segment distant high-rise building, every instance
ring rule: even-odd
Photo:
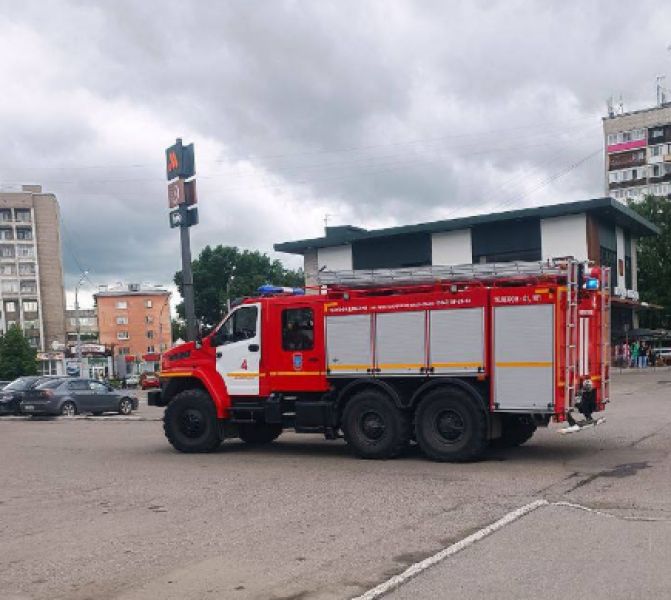
[[[65,343],[65,300],[61,252],[59,204],[54,194],[42,192],[41,185],[23,185],[20,191],[0,192],[0,331],[4,332],[13,325],[20,326],[32,346],[42,352]]]
[[[608,195],[624,202],[628,200],[640,200],[647,195],[667,197],[671,194],[671,103],[667,102],[651,108],[620,114],[612,113],[603,118],[605,149],[605,188]]]

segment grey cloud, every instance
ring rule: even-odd
[[[21,28],[17,49],[40,65],[39,75],[13,82],[13,96],[0,98],[0,123],[16,150],[12,166],[30,170],[0,168],[0,181],[39,180],[58,194],[76,252],[100,281],[110,278],[169,280],[179,265],[177,233],[167,229],[162,151],[180,133],[188,141],[197,139],[198,186],[201,192],[201,224],[193,230],[194,252],[207,243],[228,243],[269,250],[275,241],[319,234],[320,216],[329,211],[338,220],[371,226],[439,218],[455,214],[595,196],[603,193],[602,164],[599,155],[554,182],[555,175],[602,144],[600,121],[608,94],[622,92],[630,109],[653,102],[654,75],[669,69],[669,6],[651,0],[636,3],[634,14],[611,1],[559,2],[319,1],[137,2],[129,0],[116,2],[0,2],[0,29]],[[66,251],[66,266],[70,286],[78,268]],[[96,169],[37,169],[60,166],[101,166]]]

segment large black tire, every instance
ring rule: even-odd
[[[442,462],[462,462],[475,460],[482,456],[487,447],[487,420],[484,407],[479,400],[465,390],[454,387],[441,387],[428,392],[420,402],[415,413],[415,431],[418,444],[424,453],[431,459]]]
[[[214,404],[209,396],[205,391],[198,389],[192,389],[179,392],[168,405],[164,414],[164,431],[167,438],[174,448],[184,453],[198,453],[211,452],[217,449],[222,442]]]
[[[262,445],[270,443],[276,439],[282,432],[282,426],[278,424],[256,423],[245,423],[239,425],[239,430],[238,434],[241,440],[251,445]]]
[[[490,441],[490,447],[497,449],[506,449],[519,446],[530,440],[537,428],[535,422],[529,417],[525,415],[520,415],[502,414],[501,417],[502,436]]]
[[[395,457],[408,445],[410,437],[410,419],[398,409],[390,398],[382,392],[372,389],[362,391],[354,395],[347,403],[344,411],[341,425],[346,443],[358,457],[366,459],[387,459]]]

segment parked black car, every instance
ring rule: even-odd
[[[129,415],[134,410],[138,408],[138,400],[121,390],[117,390],[98,381],[79,378],[63,378],[44,382],[33,389],[26,392],[20,403],[20,410],[22,414],[41,415],[64,415],[71,416],[85,412],[89,412],[98,415],[104,412],[116,412],[123,415]]]
[[[16,379],[4,387],[0,392],[0,415],[15,415],[19,414],[19,405],[25,394],[29,390],[40,384],[50,380],[50,377],[42,376],[24,376]]]

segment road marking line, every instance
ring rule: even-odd
[[[399,575],[394,576],[377,586],[352,600],[374,600],[392,591],[432,566],[455,554],[535,510],[541,507],[550,505],[547,500],[543,499],[527,504],[507,514],[502,518],[454,544],[423,560],[412,565]]]

